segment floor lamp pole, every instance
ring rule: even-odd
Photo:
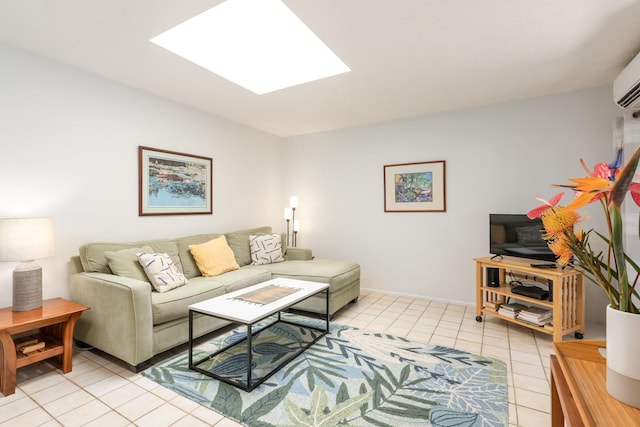
[[[286,219],[286,243],[288,247],[290,244],[290,219]]]
[[[296,232],[294,228],[293,232],[292,243],[292,247],[296,247]],[[294,207],[292,207],[292,225],[293,223],[295,228],[295,214],[296,208]]]

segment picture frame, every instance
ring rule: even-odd
[[[445,160],[438,161],[432,161],[409,163],[384,165],[383,169],[384,175],[384,212],[446,212]]]
[[[138,146],[139,216],[158,215],[175,215],[212,214],[212,200],[213,196],[212,181],[212,173],[213,165],[212,158],[149,147]]]

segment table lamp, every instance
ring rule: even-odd
[[[51,218],[6,218],[0,220],[0,261],[22,261],[13,271],[13,311],[26,311],[42,307],[42,268],[33,260],[54,256],[53,224]]]

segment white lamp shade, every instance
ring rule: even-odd
[[[291,220],[293,216],[292,208],[284,208],[284,219],[287,220]]]
[[[300,230],[300,225],[299,220],[295,220],[293,224],[293,228],[294,232],[299,232]]]
[[[290,207],[293,208],[297,208],[298,204],[298,198],[295,196],[291,196],[290,199]]]
[[[53,223],[50,218],[7,218],[5,219],[0,219],[0,261],[25,261],[54,256],[54,242]]]

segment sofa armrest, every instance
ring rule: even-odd
[[[288,247],[286,251],[286,260],[313,260],[312,250],[310,249],[295,247]]]
[[[72,300],[91,308],[76,322],[74,337],[84,342],[135,366],[153,357],[153,342],[152,333],[153,325],[151,299],[151,287],[149,283],[135,279],[102,273],[79,273],[70,275],[70,295]]]
[[[69,273],[70,275],[80,273],[84,271],[82,266],[81,261],[79,256],[74,256],[70,258],[69,269]]]

